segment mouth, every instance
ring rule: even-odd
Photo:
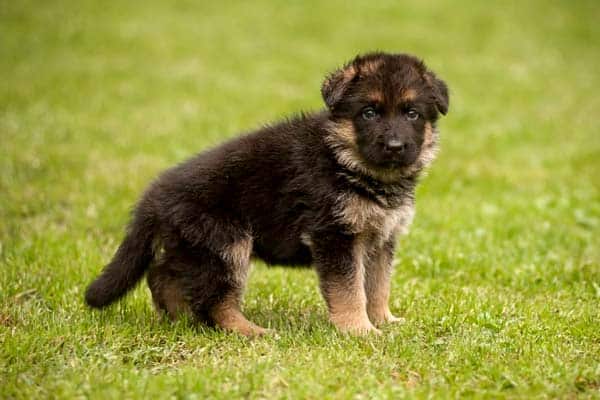
[[[372,168],[380,170],[385,170],[389,171],[398,170],[409,167],[415,164],[419,155],[415,154],[413,155],[405,155],[401,157],[395,157],[393,158],[389,157],[374,159],[372,158],[364,160],[373,167]]]
[[[360,157],[374,168],[390,170],[403,168],[413,165],[417,160],[420,152],[415,149],[411,149],[407,151],[399,152],[390,152],[380,148],[365,148],[360,151],[362,157]]]
[[[409,161],[405,160],[394,160],[383,163],[382,166],[387,169],[398,169],[407,167],[413,164],[414,164],[414,160]]]
[[[417,151],[408,151],[410,152],[399,154],[391,154],[385,155],[380,158],[379,166],[388,169],[396,169],[400,168],[407,167],[415,163],[419,155]]]

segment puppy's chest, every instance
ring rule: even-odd
[[[407,197],[398,202],[398,206],[391,208],[384,207],[374,201],[354,193],[346,193],[341,196],[335,210],[335,214],[339,222],[348,227],[353,234],[365,234],[379,238],[382,242],[388,240],[393,234],[406,234],[414,216],[414,203],[411,197]]]

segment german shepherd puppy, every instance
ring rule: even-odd
[[[173,319],[186,312],[197,320],[246,335],[263,334],[266,330],[247,320],[241,311],[241,303],[252,256],[271,264],[290,265],[314,265],[320,280],[320,289],[328,307],[331,322],[341,331],[357,334],[379,332],[375,326],[399,320],[389,310],[390,277],[397,235],[406,231],[413,217],[415,187],[420,173],[435,157],[438,138],[436,124],[439,114],[447,114],[449,100],[447,86],[417,58],[404,54],[390,54],[377,52],[359,56],[325,78],[321,90],[327,108],[320,112],[301,115],[232,140],[216,148],[202,153],[167,171],[150,185],[135,208],[127,233],[111,262],[88,288],[85,297],[88,306],[99,308],[109,305],[131,290],[147,271],[147,279],[156,307]]]

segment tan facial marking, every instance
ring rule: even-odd
[[[424,128],[424,138],[423,147],[427,147],[431,146],[434,141],[434,134],[432,126],[430,122],[426,122]]]
[[[351,120],[343,120],[336,124],[335,134],[337,135],[338,139],[342,140],[346,144],[352,147],[356,147],[356,136],[354,126]]]
[[[404,89],[401,94],[401,100],[404,102],[410,102],[415,100],[417,96],[417,92],[413,89]]]
[[[395,182],[402,178],[412,176],[419,171],[426,167],[433,159],[436,153],[435,139],[436,135],[434,129],[434,141],[427,152],[422,151],[419,159],[412,165],[403,168],[382,170],[369,167],[362,158],[357,148],[355,131],[352,121],[348,120],[336,121],[327,121],[327,129],[328,133],[324,136],[324,140],[331,150],[336,158],[337,162],[351,170],[359,172],[372,177],[382,182]]]
[[[438,148],[438,134],[430,122],[426,122],[424,129],[424,141],[421,147],[421,151],[416,164],[418,164],[420,168],[424,168],[428,166],[435,158],[437,154]]]
[[[370,102],[380,104],[384,103],[384,97],[383,93],[379,92],[380,91],[376,91],[368,94],[368,96],[367,96]]]

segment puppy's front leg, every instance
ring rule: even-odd
[[[401,318],[396,317],[390,312],[389,305],[390,285],[395,244],[395,236],[384,243],[382,247],[375,250],[373,254],[366,258],[365,273],[365,286],[367,297],[367,310],[370,319],[376,326],[387,322],[400,322],[405,321]]]
[[[371,323],[367,314],[367,302],[364,283],[364,266],[363,262],[364,250],[363,245],[358,237],[338,233],[334,234],[329,233],[312,239],[312,251],[316,267],[320,280],[320,287],[329,309],[330,320],[340,331],[360,335],[371,332],[380,333]]]

